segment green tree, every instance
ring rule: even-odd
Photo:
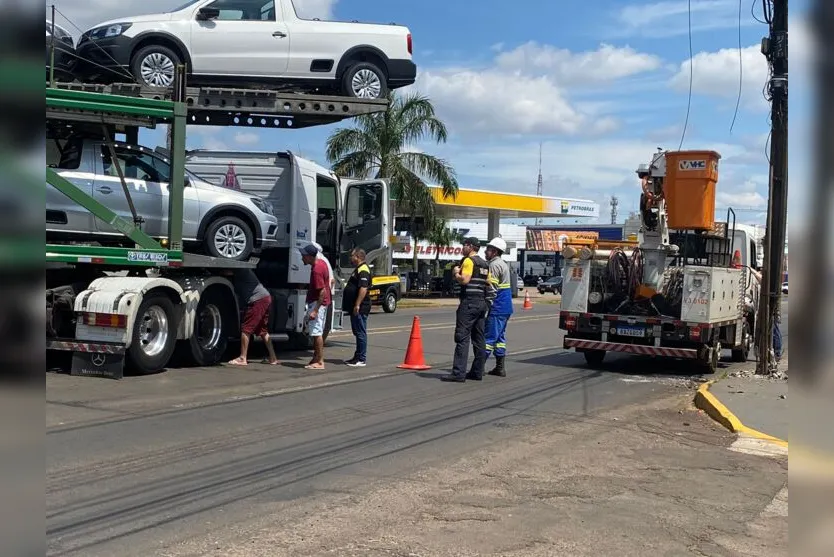
[[[440,250],[449,247],[454,243],[462,240],[462,236],[457,232],[449,228],[446,219],[435,217],[431,224],[427,234],[427,240],[437,248],[435,260],[438,274],[440,271]]]
[[[384,112],[355,117],[353,127],[337,129],[327,140],[326,156],[336,175],[359,179],[386,179],[390,185],[392,198],[396,200],[396,211],[401,214],[424,219],[425,232],[411,231],[415,242],[425,238],[435,219],[435,202],[427,182],[440,185],[444,198],[456,198],[459,189],[454,170],[445,160],[425,153],[409,151],[410,147],[429,140],[439,144],[446,142],[448,135],[445,125],[436,117],[434,107],[429,99],[418,94],[398,95],[390,91],[388,95],[389,105]],[[417,249],[414,253],[414,268],[417,269]]]

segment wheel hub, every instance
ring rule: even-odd
[[[352,90],[355,96],[359,98],[365,98],[372,99],[379,98],[382,88],[381,80],[376,73],[368,69],[363,69],[356,72],[351,81]]]
[[[219,228],[214,237],[214,244],[216,249],[223,257],[232,258],[239,257],[244,251],[246,247],[246,236],[244,232],[239,226],[232,224],[226,224]]]
[[[169,331],[167,315],[163,309],[157,306],[149,306],[142,315],[139,327],[139,342],[141,350],[148,356],[152,357],[161,353],[164,349],[167,343]]]
[[[169,87],[173,84],[174,78],[174,62],[166,55],[159,53],[152,53],[145,57],[140,64],[140,70],[143,81],[150,86],[163,87]]]

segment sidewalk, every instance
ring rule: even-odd
[[[695,404],[717,421],[733,432],[787,446],[789,433],[787,363],[784,359],[777,376],[758,376],[752,370],[736,371],[722,379],[702,385],[695,397]]]

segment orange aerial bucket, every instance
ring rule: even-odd
[[[667,211],[669,228],[681,230],[712,230],[715,223],[716,186],[718,178],[718,163],[720,156],[716,151],[676,151],[666,153],[666,175],[663,188]]]

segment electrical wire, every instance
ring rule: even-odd
[[[742,96],[743,82],[743,65],[742,42],[742,0],[738,0],[738,47],[739,69],[738,91],[737,100],[730,128],[730,134],[732,134],[739,111],[740,104]]]
[[[693,88],[694,68],[692,37],[692,17],[691,0],[687,0],[688,10],[688,29],[689,51],[689,68],[690,72],[689,79],[689,87],[687,105],[686,115],[678,150],[681,150],[684,142],[690,115]]]
[[[755,10],[756,5],[758,0],[753,0],[752,4],[751,5],[750,12],[753,19],[762,24],[768,25],[767,24],[767,22],[761,19],[756,15]]]

